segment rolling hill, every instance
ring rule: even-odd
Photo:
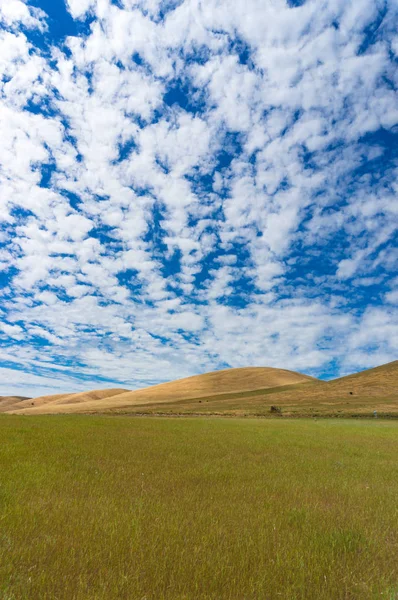
[[[18,403],[13,407],[9,407],[7,412],[18,412],[26,414],[93,412],[102,412],[106,410],[132,407],[146,405],[156,405],[184,401],[211,396],[222,396],[226,394],[243,393],[263,389],[272,389],[290,385],[318,381],[311,377],[287,370],[263,367],[251,367],[224,370],[212,372],[150,387],[134,391],[120,389],[106,390],[98,390],[76,394],[65,394],[50,396],[45,396]]]
[[[18,396],[0,396],[0,412],[4,412],[12,407],[17,405],[19,403],[30,399],[28,397]]]
[[[61,394],[41,396],[36,398],[23,399],[16,401],[13,405],[10,401],[6,410],[2,410],[0,403],[0,412],[17,412],[23,414],[27,414],[31,413],[38,414],[73,412],[81,412],[78,407],[83,407],[91,402],[97,402],[99,404],[109,398],[128,391],[129,390],[115,388],[113,389],[95,390],[71,394]],[[66,409],[70,406],[70,410]]]
[[[317,414],[339,416],[348,415],[353,416],[372,415],[374,410],[381,414],[398,416],[398,360],[390,363],[364,371],[326,382],[319,380],[310,384],[306,383],[293,386],[245,394],[245,396],[224,398],[223,411],[230,410],[235,414],[253,413],[260,414],[266,414],[272,405],[280,407],[285,415],[300,416]],[[217,411],[218,407],[214,400],[209,398],[207,405],[208,409]]]
[[[208,373],[133,391],[117,389],[48,396],[27,400],[9,401],[2,406],[0,402],[0,412],[27,414],[97,413],[184,415],[196,415],[265,416],[270,414],[271,406],[279,407],[283,416],[361,416],[372,415],[375,409],[381,415],[398,416],[398,360],[388,364],[326,382],[288,370],[262,367],[238,368]]]

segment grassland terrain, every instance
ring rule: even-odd
[[[222,393],[193,398],[189,398],[159,403],[155,400],[147,405],[134,401],[121,408],[109,409],[109,412],[145,414],[178,414],[246,416],[270,416],[271,407],[275,406],[281,409],[281,414],[276,413],[276,417],[285,416],[342,417],[346,416],[363,417],[373,416],[375,410],[379,416],[398,417],[398,360],[388,364],[327,382],[314,379],[308,379],[302,382],[283,384],[256,389]],[[120,401],[129,395],[125,394],[120,397]],[[137,392],[130,392],[132,399]]]
[[[4,412],[11,408],[16,407],[19,403],[24,401],[29,400],[29,398],[21,396],[0,396],[0,412]]]
[[[225,394],[249,392],[253,390],[274,388],[286,385],[293,385],[298,383],[318,381],[311,377],[287,370],[262,367],[253,367],[224,370],[208,373],[154,386],[140,390],[132,391],[120,389],[98,390],[76,394],[61,394],[36,398],[23,402],[18,402],[12,407],[8,407],[7,411],[18,411],[27,414],[50,414],[84,412],[101,412],[105,410],[118,408],[164,404],[179,402],[212,396],[221,396]]]
[[[93,416],[34,416],[0,415],[0,599],[5,600],[195,600],[394,600],[398,599],[398,422],[385,420],[243,419],[170,419]]]
[[[24,414],[100,413],[152,415],[178,415],[269,416],[273,414],[279,416],[332,416],[336,417],[353,416],[372,416],[375,410],[379,416],[398,417],[398,360],[388,364],[327,382],[287,370],[268,368],[254,368],[232,369],[204,374],[135,391],[121,389],[97,390],[75,394],[62,394],[6,403],[0,411]],[[273,405],[280,409],[281,413],[270,413]]]
[[[239,416],[270,416],[271,407],[276,406],[282,410],[279,416],[324,417],[371,417],[376,410],[378,416],[398,417],[398,360],[388,364],[327,382],[316,380],[264,389],[224,394],[171,402],[167,404],[153,404],[149,406],[128,406],[116,412],[166,414],[205,414]]]
[[[68,394],[56,394],[32,398],[17,398],[14,404],[10,398],[9,403],[5,403],[3,410],[0,402],[0,412],[4,412],[17,411],[22,413],[35,412],[41,413],[44,412],[51,412],[51,409],[56,413],[68,412],[68,407],[70,412],[79,412],[79,408],[92,403],[103,403],[104,407],[107,400],[127,391],[129,391],[124,389],[115,388],[111,389],[95,390],[84,392]]]

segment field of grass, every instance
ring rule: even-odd
[[[86,416],[2,416],[0,423],[0,600],[277,600],[398,599],[398,422],[391,421],[208,419],[169,419]]]

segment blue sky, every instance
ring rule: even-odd
[[[169,0],[0,0],[0,393],[35,395],[117,385],[135,388],[216,369],[251,365],[290,368],[327,379],[380,364],[397,358],[397,283],[396,256],[398,125],[397,80],[398,6],[395,0]]]

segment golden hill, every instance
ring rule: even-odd
[[[271,406],[279,407],[284,415],[301,416],[318,415],[323,416],[372,415],[374,410],[386,415],[398,415],[398,360],[388,364],[327,382],[287,370],[261,367],[230,369],[191,377],[134,391],[118,389],[49,396],[6,404],[0,411],[24,414],[91,413],[190,415],[254,415],[265,416],[270,414]]]
[[[316,393],[314,389],[309,392],[300,391],[299,397],[309,397],[309,395],[320,397],[324,394],[331,400],[336,400],[353,396],[358,396],[372,398],[386,397],[397,398],[398,390],[398,360],[384,365],[342,377],[325,382],[320,381]]]
[[[240,393],[231,393],[220,396],[209,396],[201,400],[184,401],[168,405],[168,410],[173,413],[220,413],[236,415],[266,415],[270,413],[271,406],[281,407],[282,414],[301,416],[317,414],[326,416],[363,415],[372,415],[374,410],[382,414],[398,416],[398,360],[394,362],[327,382],[318,380],[291,385]],[[152,412],[160,412],[166,407],[151,405]],[[140,409],[144,413],[144,406]]]
[[[25,414],[38,414],[72,412],[82,412],[74,409],[81,405],[92,402],[100,402],[117,395],[125,392],[128,390],[115,388],[113,389],[96,390],[71,394],[64,394],[48,395],[35,398],[19,400],[14,403],[10,402],[7,409],[2,411],[0,403],[0,412],[16,412]],[[65,410],[63,409],[71,405],[71,410]]]
[[[318,381],[316,388],[298,390],[294,392],[290,391],[286,391],[283,395],[285,399],[308,399],[313,397],[322,400],[334,401],[346,399],[355,401],[355,397],[378,398],[385,398],[398,399],[398,360],[390,363],[364,371],[326,382]]]
[[[21,402],[29,399],[28,397],[18,396],[0,396],[0,412],[4,412],[11,409],[9,408]]]
[[[208,373],[150,387],[135,391],[119,390],[106,390],[66,395],[46,396],[20,403],[9,409],[9,412],[20,412],[26,414],[102,412],[112,409],[128,409],[132,407],[147,405],[155,405],[212,396],[220,396],[230,393],[242,393],[255,390],[274,388],[307,382],[318,381],[311,377],[287,370],[263,367],[252,367],[223,370]]]
[[[109,407],[108,412],[151,414],[203,414],[268,416],[272,406],[279,407],[285,416],[356,416],[373,415],[374,409],[381,415],[398,415],[398,360],[394,362],[327,382],[309,378],[297,383],[291,382],[287,385],[280,381],[273,387],[269,386],[251,390],[239,388],[222,392],[219,387],[216,393],[194,394],[190,397],[181,395],[170,400],[165,397],[158,401],[155,394],[156,388],[150,388],[134,393],[134,403],[128,403],[123,407]],[[124,394],[118,399],[122,400],[129,395]]]

